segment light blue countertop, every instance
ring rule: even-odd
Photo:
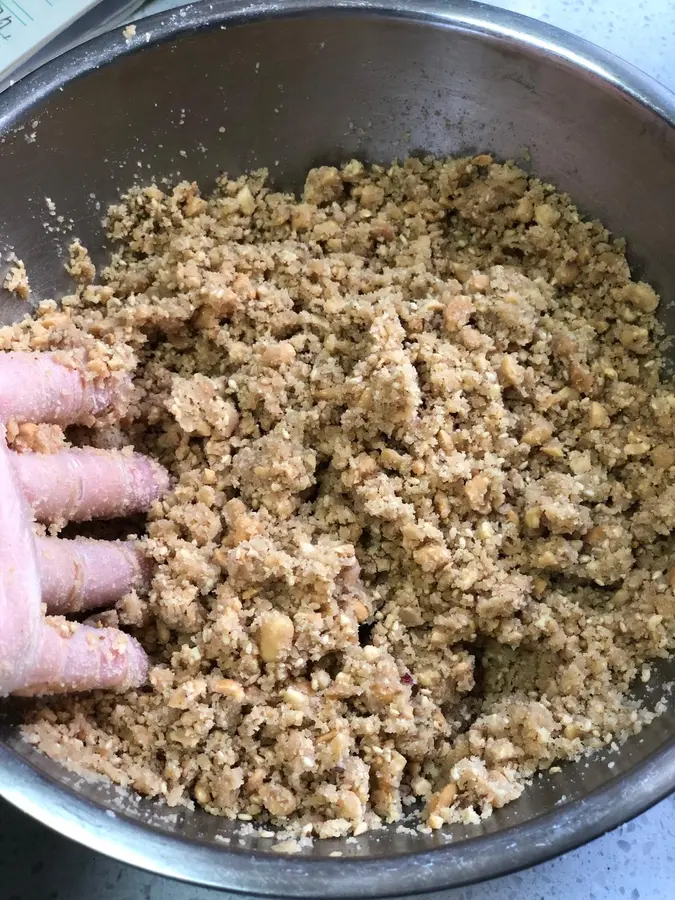
[[[672,900],[675,896],[675,795],[632,822],[578,850],[536,868],[481,885],[433,895],[440,900],[628,900]],[[231,896],[182,885],[119,865],[51,833],[4,804],[0,808],[0,900],[209,900]],[[675,0],[505,0],[491,4],[529,15],[570,30],[621,56],[675,91]],[[178,5],[170,0],[154,0],[145,9],[157,12]]]

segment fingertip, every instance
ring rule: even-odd
[[[44,622],[41,650],[35,666],[22,693],[26,695],[39,695],[79,691],[100,690],[123,691],[140,687],[147,681],[149,666],[147,655],[138,641],[129,635],[114,628],[94,627],[82,624],[67,623],[65,619],[48,618]]]
[[[14,418],[19,422],[40,422],[58,424],[64,426],[72,424],[90,424],[91,419],[107,411],[117,416],[125,414],[133,394],[133,386],[129,372],[101,371],[100,360],[90,360],[87,352],[81,349],[36,352],[12,351],[0,352],[0,419]]]
[[[134,541],[128,541],[126,544],[128,552],[132,554],[137,567],[137,571],[132,586],[139,593],[146,594],[150,588],[155,568],[155,561],[148,555],[144,551],[139,543]]]
[[[132,541],[100,541],[87,538],[66,539],[40,536],[37,541],[39,575],[43,601],[51,614],[63,614],[101,608],[113,604],[133,589],[144,594],[149,588],[153,572],[152,560],[148,559],[137,544]]]
[[[48,455],[37,453],[12,453],[11,457],[25,496],[33,508],[35,516],[41,522],[70,521],[82,521],[98,518],[122,517],[146,511],[170,488],[169,474],[159,463],[141,454],[89,448],[72,448]]]
[[[161,499],[161,497],[169,491],[171,482],[169,472],[160,464],[153,460],[150,460],[153,467],[153,477],[155,482],[157,493],[156,499]]]
[[[92,688],[122,691],[142,686],[147,680],[149,665],[147,655],[139,642],[131,636],[114,628],[90,627],[83,624],[82,628],[87,632],[86,639],[92,649],[97,645],[100,661],[96,682],[91,685]]]
[[[121,682],[115,683],[115,672],[113,672],[113,686],[122,691],[134,688],[142,687],[148,681],[149,665],[149,661],[146,653],[141,644],[134,638],[122,632],[118,632],[126,641],[126,674]]]
[[[155,500],[161,499],[170,487],[170,477],[168,471],[161,465],[149,457],[139,454],[134,454],[134,471],[136,483],[135,491],[140,505],[148,509]]]
[[[127,372],[120,372],[109,375],[103,384],[104,391],[103,400],[105,402],[105,390],[109,391],[108,406],[115,412],[116,416],[122,416],[127,412],[135,393],[135,389],[131,375]]]

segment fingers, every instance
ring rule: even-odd
[[[147,657],[141,646],[136,640],[114,628],[96,628],[49,617],[44,620],[38,657],[20,692],[23,696],[96,689],[123,690],[142,685],[147,680],[148,666]]]
[[[0,355],[0,420],[6,422],[10,417],[19,422],[49,423],[63,425],[85,423],[93,416],[100,413],[112,405],[122,403],[131,392],[131,385],[127,376],[100,378],[92,378],[87,375],[84,359],[79,363],[58,353],[5,352]]]
[[[102,546],[96,541],[40,542],[39,567],[31,511],[42,521],[79,520],[127,515],[144,510],[168,488],[168,476],[160,466],[142,456],[89,450],[69,450],[49,456],[11,453],[7,448],[4,421],[12,417],[20,422],[86,423],[109,406],[123,402],[131,387],[127,378],[91,378],[83,363],[64,362],[59,354],[0,353],[0,696],[19,689],[30,694],[98,688],[123,690],[145,682],[149,662],[139,643],[116,629],[91,627],[42,616],[40,578],[44,581],[45,598],[58,610],[99,606],[124,593],[143,576],[142,562],[133,549],[121,543]]]
[[[96,609],[111,604],[134,588],[141,589],[147,587],[149,572],[147,564],[142,555],[131,542],[111,541],[99,541],[83,539],[68,540],[51,538],[45,538],[37,540],[37,559],[43,600],[51,614],[65,614],[88,609]]]
[[[74,521],[125,516],[144,511],[168,489],[169,481],[167,472],[155,462],[141,455],[90,449],[72,449],[49,455],[33,453],[13,454],[14,465],[23,491],[38,521],[45,522]]]
[[[41,625],[41,599],[30,511],[21,491],[5,440],[5,428],[0,423],[0,696],[4,696],[22,683],[22,678],[33,662],[37,651],[39,632]]]
[[[96,689],[124,689],[144,683],[149,665],[140,643],[115,629],[79,625],[60,618],[42,618],[40,577],[44,578],[45,596],[56,609],[72,609],[75,605],[98,606],[124,593],[144,574],[138,555],[124,544],[101,545],[96,542],[41,542],[39,567],[31,511],[42,521],[79,520],[127,515],[145,510],[168,488],[168,476],[160,466],[142,456],[89,450],[70,450],[50,456],[11,453],[6,447],[6,419],[60,424],[85,423],[112,404],[122,402],[130,386],[127,378],[91,379],[83,364],[63,362],[59,354],[0,353],[0,697],[18,689],[29,694]]]

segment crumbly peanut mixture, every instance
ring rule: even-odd
[[[14,294],[19,298],[28,301],[31,291],[24,263],[22,260],[15,260],[9,269],[4,280],[3,285],[4,289]]]
[[[70,267],[79,286],[60,311],[44,303],[35,321],[0,331],[0,346],[87,346],[98,366],[134,371],[138,397],[126,419],[89,433],[99,447],[131,444],[161,461],[175,476],[175,489],[150,513],[145,547],[157,566],[149,597],[128,596],[118,607],[119,621],[140,635],[154,662],[148,687],[122,696],[102,693],[48,704],[26,728],[27,738],[70,766],[84,766],[173,805],[195,801],[213,814],[309,827],[320,837],[340,836],[396,820],[418,799],[427,825],[476,820],[519,796],[534,771],[636,732],[651,715],[628,698],[629,684],[675,647],[675,571],[670,536],[675,526],[675,395],[659,381],[655,291],[630,275],[623,247],[600,223],[584,221],[568,198],[518,169],[483,157],[405,162],[386,168],[350,164],[311,170],[301,199],[271,191],[262,172],[235,181],[222,177],[213,196],[203,198],[195,184],[134,189],[108,214],[109,233],[118,246],[99,282],[83,247],[74,246]]]

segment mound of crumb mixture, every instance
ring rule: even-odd
[[[138,394],[127,419],[75,437],[103,446],[133,445],[170,468],[176,487],[150,512],[145,547],[157,566],[148,598],[129,595],[112,615],[139,635],[154,661],[148,687],[121,696],[103,693],[51,702],[24,728],[29,740],[69,766],[86,767],[172,805],[196,802],[213,814],[283,823],[322,837],[340,836],[396,820],[418,799],[428,826],[474,821],[519,796],[532,772],[636,732],[652,715],[626,696],[633,679],[649,680],[651,661],[675,649],[675,566],[670,535],[675,527],[675,394],[659,382],[655,290],[631,279],[623,247],[600,223],[584,221],[566,195],[484,155],[447,161],[411,159],[387,168],[350,164],[310,170],[301,199],[269,190],[264,172],[219,183],[213,196],[202,197],[196,184],[134,189],[109,211],[108,230],[118,247],[99,280],[82,246],[72,248],[70,269],[79,287],[62,305],[42,304],[37,320],[0,331],[0,347],[85,347],[107,366],[133,371]]]

